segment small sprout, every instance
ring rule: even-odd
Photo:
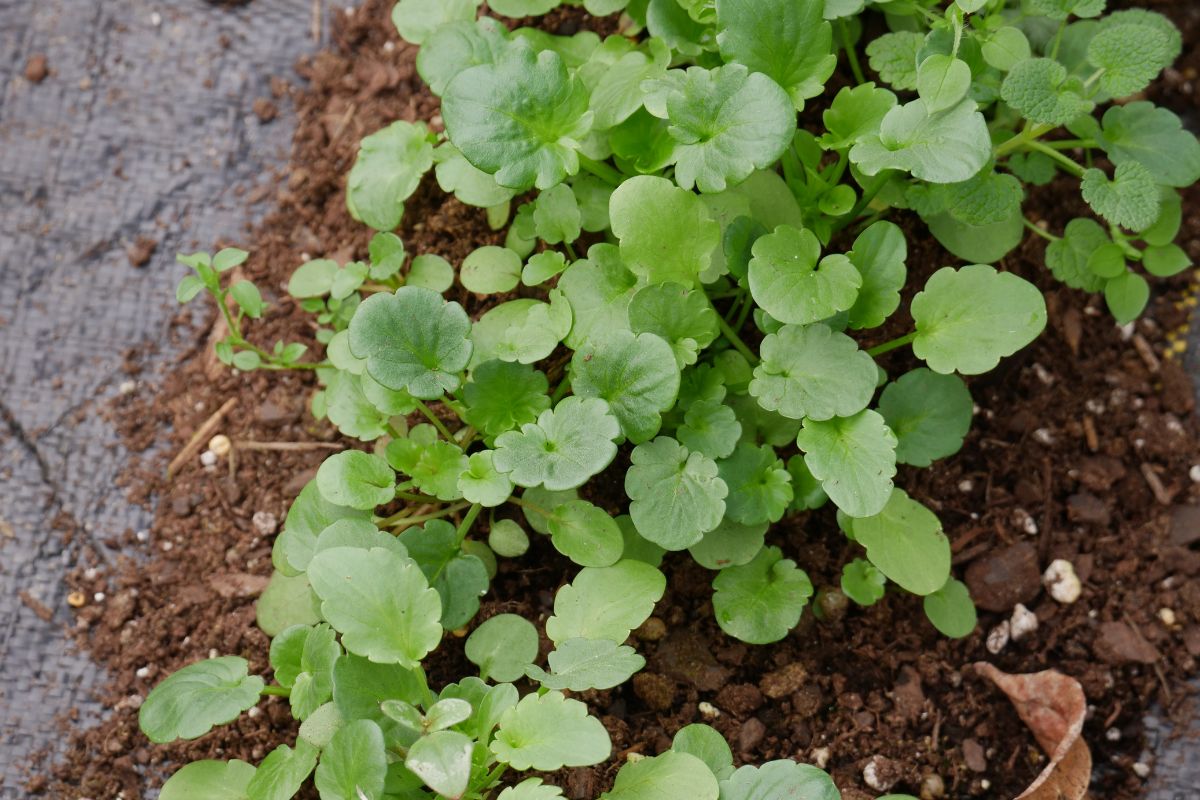
[[[1082,584],[1072,563],[1064,559],[1054,559],[1043,575],[1043,582],[1052,598],[1062,604],[1072,604],[1078,600],[1082,592]]]

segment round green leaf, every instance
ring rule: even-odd
[[[680,729],[673,738],[671,749],[676,752],[685,753],[700,759],[719,780],[727,778],[733,771],[733,756],[729,745],[724,737],[710,726],[703,724],[690,724]]]
[[[212,760],[203,760],[187,764],[174,773],[164,784],[159,795],[160,800],[194,800],[199,797],[208,800],[244,800],[256,771],[254,766],[239,760],[226,761]]]
[[[744,526],[778,521],[791,503],[793,496],[790,476],[782,460],[776,457],[774,449],[768,445],[759,446],[746,442],[739,445],[731,457],[718,462],[719,475],[728,487],[729,493],[726,499],[726,517]]]
[[[490,528],[487,543],[489,548],[498,556],[508,558],[519,557],[529,550],[530,543],[528,535],[518,522],[510,519],[501,519],[494,522]]]
[[[751,525],[744,525],[726,518],[714,529],[704,534],[703,539],[689,548],[689,552],[696,562],[707,569],[718,570],[733,566],[739,566],[749,563],[762,549],[768,524],[764,522]]]
[[[194,663],[172,674],[151,691],[139,710],[139,725],[148,738],[155,743],[166,743],[178,739],[196,739],[216,726],[230,722],[257,703],[264,683],[261,677],[248,675],[248,662],[240,657],[226,656]]]
[[[971,85],[972,76],[970,68],[965,61],[949,55],[936,54],[928,56],[918,67],[917,88],[918,93],[931,112],[938,112],[952,107],[965,97]]]
[[[398,121],[362,140],[358,157],[347,179],[347,205],[352,217],[377,230],[390,231],[398,226],[404,210],[404,201],[415,191],[423,176],[433,165],[433,149],[429,139],[429,132],[424,124]]]
[[[976,110],[977,103],[969,96],[943,112],[931,113],[921,99],[893,108],[883,119],[878,135],[864,138],[850,149],[850,160],[864,173],[872,176],[889,169],[899,169],[929,183],[954,183],[967,180],[979,172],[992,156],[991,141],[983,115]]]
[[[278,745],[263,761],[246,787],[246,796],[254,800],[291,800],[300,789],[316,765],[320,749],[299,738],[294,749],[285,744]],[[207,799],[213,796],[205,793],[186,796],[192,798],[202,797]]]
[[[971,634],[977,625],[977,613],[966,584],[951,577],[941,589],[924,597],[923,606],[926,616],[939,632],[951,638],[962,638]]]
[[[854,306],[863,279],[849,258],[842,255],[829,255],[818,263],[820,243],[812,232],[781,225],[772,233],[757,239],[752,248],[753,257],[749,264],[750,291],[759,307],[781,322],[804,325],[820,321]]]
[[[616,454],[615,440],[620,436],[620,427],[605,401],[596,398],[568,397],[561,401],[556,408],[542,411],[536,423],[524,423],[519,431],[508,431],[497,437],[493,465],[517,485],[527,487],[543,486],[553,492],[576,488],[609,465]]]
[[[515,614],[500,614],[485,621],[468,637],[465,646],[466,657],[480,668],[481,677],[500,682],[512,682],[524,676],[526,667],[533,663],[538,654],[538,634],[536,628],[527,620]]]
[[[471,338],[474,348],[471,364],[472,368],[493,359],[530,364],[547,357],[572,328],[572,312],[562,293],[552,289],[549,294],[550,304],[524,297],[490,308],[471,329]]]
[[[633,296],[628,309],[629,323],[634,333],[653,333],[669,343],[680,367],[695,363],[700,352],[715,340],[719,332],[715,311],[703,291],[685,287],[679,284],[666,283],[644,287]]]
[[[456,731],[440,730],[421,737],[410,747],[404,762],[405,767],[420,778],[428,787],[444,797],[461,797],[470,782],[474,742],[466,735]]]
[[[323,616],[342,634],[342,640],[347,649],[379,663],[392,663],[413,669],[440,642],[442,608],[438,593],[430,587],[417,564],[386,549],[333,548],[316,554],[308,566],[308,575],[314,590],[321,599]]]
[[[899,306],[900,296],[907,274],[905,263],[907,256],[907,244],[903,232],[893,222],[881,221],[871,225],[855,239],[852,251],[846,254],[861,275],[862,283],[853,306],[849,310],[849,327],[855,329],[872,328],[881,325]]]
[[[348,723],[337,731],[322,752],[315,776],[315,785],[323,800],[382,800],[388,767],[384,737],[379,725],[369,719],[359,719]]]
[[[761,347],[762,362],[755,368],[749,391],[763,408],[793,419],[827,420],[837,416],[851,416],[866,407],[874,393],[878,375],[874,360],[859,348],[853,339],[822,324],[804,326],[785,325],[779,331],[764,338]]]
[[[426,38],[443,26],[453,22],[473,20],[480,0],[401,0],[392,9],[392,20],[399,33],[405,40],[414,44],[422,44]]]
[[[625,559],[610,567],[582,569],[571,583],[560,588],[555,597],[554,614],[546,622],[546,635],[558,645],[571,639],[607,639],[619,644],[624,642],[632,630],[642,624],[651,614],[655,604],[663,596],[666,586],[664,575],[653,566],[636,560]]]
[[[882,599],[885,593],[887,578],[880,570],[869,561],[862,559],[855,559],[844,566],[840,582],[843,593],[856,603],[862,606],[870,606]]]
[[[988,65],[1005,72],[1011,70],[1018,64],[1029,59],[1031,55],[1031,47],[1028,39],[1021,29],[1013,26],[1004,26],[993,31],[981,47],[982,55]]]
[[[362,302],[349,326],[349,344],[354,356],[367,359],[367,370],[375,380],[389,389],[406,391],[419,399],[435,399],[459,387],[459,372],[466,368],[471,356],[470,321],[460,304],[447,302],[437,293],[427,288],[404,286],[393,294],[377,293]]]
[[[1146,248],[1143,254],[1143,265],[1150,274],[1160,277],[1168,277],[1178,274],[1191,266],[1192,262],[1190,258],[1182,248],[1174,244],[1157,246],[1153,245]]]
[[[840,800],[841,795],[830,776],[814,766],[789,760],[778,760],[765,763],[759,767],[745,765],[736,770],[730,778],[721,784],[721,800]]]
[[[620,255],[630,270],[651,284],[674,282],[691,288],[698,281],[700,273],[709,263],[712,253],[721,243],[720,226],[711,218],[705,205],[694,193],[683,190],[664,177],[640,176],[626,180],[614,191],[610,201],[610,215],[613,232],[620,241]]]
[[[303,264],[294,272],[289,280],[288,289],[289,294],[298,299],[320,297],[328,294],[332,286],[333,280],[339,269],[337,262],[329,259],[309,260]]]
[[[880,414],[866,409],[851,417],[839,417],[826,421],[806,420],[796,442],[805,455],[805,463],[831,500],[847,514],[857,517],[866,517],[881,512],[893,491],[897,439]]]
[[[903,588],[916,594],[927,595],[942,587],[949,576],[951,555],[949,542],[936,515],[922,504],[912,499],[902,489],[895,489],[882,512],[873,516],[852,518],[848,524],[854,539],[866,548],[868,558],[883,574]]]
[[[645,659],[636,653],[632,647],[604,639],[598,640],[577,638],[566,640],[547,656],[549,672],[533,664],[527,670],[527,675],[547,689],[578,691],[613,688],[627,681],[645,666]]]
[[[491,508],[504,504],[512,493],[513,485],[507,477],[494,468],[493,451],[481,451],[470,455],[468,468],[458,478],[458,487],[467,501]]]
[[[803,608],[813,593],[813,587],[805,573],[790,559],[784,559],[778,547],[766,547],[748,564],[723,569],[714,580],[713,611],[719,625],[728,634],[751,644],[765,644],[781,640],[799,621]]]
[[[377,456],[357,450],[347,450],[330,456],[321,464],[316,477],[316,484],[322,496],[331,503],[361,510],[369,510],[391,501],[395,495],[395,474],[385,461]]]
[[[500,294],[511,291],[519,282],[523,262],[518,254],[506,248],[488,245],[475,250],[464,259],[460,272],[460,280],[465,288],[478,294]]]
[[[630,514],[639,533],[648,540],[670,550],[682,550],[700,541],[704,534],[717,526],[725,514],[727,487],[718,475],[717,463],[700,453],[692,453],[673,439],[663,436],[637,446],[631,455],[631,465],[625,477],[625,492],[631,499]]]
[[[1102,170],[1095,168],[1087,169],[1082,176],[1081,193],[1086,202],[1099,214],[1110,222],[1130,230],[1139,231],[1149,227],[1157,220],[1161,209],[1161,194],[1158,186],[1149,170],[1137,161],[1126,161],[1115,168],[1113,180],[1109,180]]]
[[[604,339],[588,343],[576,350],[571,363],[571,379],[573,391],[580,397],[601,399],[607,402],[613,414],[620,423],[622,433],[635,444],[647,441],[657,433],[661,425],[661,414],[671,408],[677,399],[680,382],[680,372],[670,345],[660,337],[650,333],[635,334],[624,331],[614,331]]]
[[[542,778],[528,778],[520,783],[503,789],[496,800],[560,800],[563,796],[560,787],[544,784]]]
[[[454,270],[450,263],[440,256],[432,254],[422,254],[413,259],[406,281],[407,285],[431,290],[440,294],[451,287],[454,277]]]
[[[969,391],[961,379],[953,375],[940,375],[922,367],[906,374],[886,387],[880,398],[878,409],[897,438],[896,458],[898,462],[923,467],[929,466],[932,462],[958,452],[970,427],[973,414],[973,402]]]
[[[292,625],[311,625],[320,621],[319,602],[304,575],[289,576],[276,570],[256,603],[256,624],[267,636],[274,636]]]
[[[717,800],[720,790],[716,778],[701,760],[684,752],[669,750],[657,756],[626,763],[617,774],[612,790],[601,795],[601,800],[675,800],[682,797],[691,800]]]
[[[723,458],[732,453],[741,437],[742,428],[733,409],[719,400],[699,400],[688,405],[683,424],[678,427],[676,433],[679,441],[691,451],[701,453],[713,459]]]
[[[573,314],[573,327],[564,342],[573,349],[577,349],[594,337],[601,338],[609,336],[614,330],[629,329],[627,309],[637,289],[638,279],[626,266],[616,246],[601,243],[589,248],[587,260],[576,261],[560,277],[558,285],[568,300]]]
[[[499,760],[518,770],[554,771],[564,767],[587,766],[605,761],[611,753],[611,740],[600,721],[588,715],[587,707],[579,701],[565,698],[561,692],[551,691],[544,694],[528,694],[502,715],[491,749]]]
[[[549,530],[554,548],[577,564],[586,567],[604,567],[612,565],[620,558],[623,547],[623,538],[616,522],[608,513],[587,501],[579,499],[567,502],[556,508],[549,518]]]
[[[1129,271],[1118,277],[1107,281],[1104,288],[1104,293],[1107,307],[1118,324],[1126,324],[1138,318],[1149,302],[1150,288],[1148,282],[1139,274]]]
[[[532,47],[516,41],[492,64],[481,64],[462,71],[446,87],[441,108],[449,138],[475,167],[494,175],[499,185],[523,191],[535,187],[546,190],[578,171],[578,148],[593,124],[585,86],[568,71],[561,57],[553,51],[535,52]]]

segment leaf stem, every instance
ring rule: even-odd
[[[909,344],[915,340],[917,333],[914,331],[907,334],[876,346],[867,350],[868,355],[875,357],[899,348]]]
[[[401,525],[406,527],[410,525],[444,517],[468,507],[469,503],[461,502],[435,512],[420,515],[408,516],[405,510],[379,521],[377,526],[390,528]]]
[[[620,185],[625,181],[625,176],[620,172],[609,164],[589,158],[579,153],[578,158],[581,168],[615,187]]]
[[[480,503],[474,503],[464,517],[457,529],[456,536],[456,540],[458,544],[462,543],[474,522],[483,508]]]
[[[260,692],[262,695],[271,696],[290,697],[290,688],[274,685],[266,685]]]
[[[724,337],[739,353],[743,355],[751,365],[756,365],[759,361],[758,357],[745,343],[715,307],[713,308],[719,329]]]
[[[838,25],[843,47],[846,54],[848,64],[858,84],[867,83],[855,49],[854,43],[851,41],[849,28],[844,20],[839,20]]]
[[[425,495],[413,493],[405,491],[397,491],[394,498],[412,502],[425,504],[438,502],[437,498]]]
[[[458,442],[454,436],[440,419],[432,411],[424,402],[418,399],[414,398],[417,408],[435,427],[449,442],[458,446]]]
[[[1045,146],[1056,150],[1060,150],[1080,148],[1094,148],[1099,145],[1094,139],[1065,139],[1043,142]]]
[[[1055,126],[1048,124],[1030,125],[1019,134],[995,147],[994,152],[994,158],[999,159],[1013,151],[1026,146],[1035,140],[1055,129]]]
[[[1026,228],[1048,241],[1057,241],[1061,240],[1061,237],[1054,235],[1043,229],[1026,218],[1023,218],[1023,222]]]
[[[551,397],[551,404],[556,405],[566,394],[571,389],[570,377],[564,376],[556,387]]]
[[[578,260],[576,253],[570,242],[563,242],[564,249],[571,260],[573,262]]]
[[[868,186],[863,188],[863,193],[853,208],[837,222],[833,225],[833,231],[838,232],[856,220],[864,212],[879,193],[891,180],[890,175],[884,174],[875,176],[875,178]]]
[[[1026,148],[1043,154],[1058,162],[1066,171],[1072,174],[1076,177],[1082,177],[1085,171],[1084,167],[1063,153],[1048,146],[1042,142],[1034,141],[1030,141],[1025,144]]]

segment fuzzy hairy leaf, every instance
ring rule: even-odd
[[[837,417],[826,421],[806,420],[796,442],[805,455],[805,463],[831,500],[844,512],[854,517],[864,517],[879,513],[884,507],[893,491],[893,479],[895,472],[897,439],[880,414],[869,409],[850,417]]]
[[[1200,179],[1200,142],[1194,134],[1184,129],[1178,116],[1166,109],[1157,107],[1145,100],[1122,105],[1113,105],[1103,116],[1101,144],[1115,165],[1131,162],[1142,164],[1158,184],[1175,187],[1189,186]]]
[[[1143,90],[1178,54],[1171,35],[1154,24],[1113,24],[1102,28],[1092,39],[1087,48],[1088,63],[1104,72],[1099,77],[1100,88],[1113,97],[1124,97]]]
[[[738,639],[753,644],[765,644],[780,640],[798,623],[803,609],[814,590],[807,576],[792,560],[783,558],[778,547],[765,547],[749,564],[723,569],[713,581],[713,612],[722,630]]]
[[[897,90],[915,90],[917,86],[918,62],[918,55],[924,45],[925,38],[922,34],[910,31],[903,31],[884,34],[872,40],[865,48],[871,69],[878,73],[882,80]]]
[[[515,41],[495,63],[477,65],[459,73],[444,90],[442,112],[450,140],[475,167],[494,175],[499,185],[522,191],[532,188],[548,189],[578,171],[578,148],[590,130],[592,120],[586,88],[569,73],[561,57],[553,51],[536,52],[526,44]]]
[[[1046,323],[1046,307],[1041,292],[1030,283],[1010,273],[1000,272],[987,265],[969,265],[960,269],[945,267],[934,274],[912,301],[911,312],[917,329],[912,351],[937,373],[958,372],[969,375],[980,374],[994,368],[1001,358],[1009,356],[1026,346],[1041,333]]]
[[[631,498],[630,513],[639,533],[647,539],[669,550],[682,550],[694,544],[719,524],[726,511],[725,498],[728,492],[726,485],[718,476],[718,467],[712,459],[698,452],[693,453],[670,437],[659,437],[635,448],[631,457],[632,464],[625,476],[625,492]]]
[[[772,79],[787,92],[797,110],[803,110],[806,100],[821,93],[836,64],[836,57],[832,53],[832,26],[822,19],[824,0],[717,0],[716,7],[718,29],[717,42],[724,60],[739,63]]]
[[[1089,260],[1097,250],[1111,243],[1108,233],[1099,223],[1089,218],[1077,218],[1069,221],[1061,238],[1046,245],[1045,262],[1056,278],[1072,288],[1093,292],[1103,289],[1105,280],[1087,268]]]
[[[854,340],[821,324],[805,326],[785,325],[779,331],[764,338],[761,348],[762,362],[754,368],[754,377],[749,386],[749,391],[764,409],[778,412],[787,418],[825,420],[837,416],[851,416],[866,407],[874,393],[877,377],[874,360],[859,348]]]
[[[1020,112],[1025,117],[1036,122],[1057,125],[1063,125],[1093,109],[1095,104],[1084,96],[1083,82],[1077,78],[1068,77],[1067,69],[1057,61],[1047,58],[1031,58],[1016,64],[1007,75],[1001,87],[1001,95],[1005,102]]]
[[[1127,161],[1117,166],[1111,181],[1101,169],[1091,168],[1084,172],[1081,183],[1081,193],[1093,210],[1112,223],[1134,231],[1139,231],[1152,225],[1158,217],[1161,206],[1161,195],[1152,175],[1143,165],[1135,161]]]
[[[1072,15],[1085,18],[1091,18],[1099,16],[1104,10],[1107,0],[1027,0],[1026,5],[1031,13],[1059,21],[1065,20]]]

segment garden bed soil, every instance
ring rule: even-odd
[[[1145,318],[1125,332],[1115,327],[1098,299],[1058,287],[1042,268],[1043,242],[1033,236],[1003,264],[1047,289],[1051,322],[1040,340],[970,385],[980,412],[962,452],[931,470],[902,470],[897,482],[937,511],[952,542],[957,575],[966,575],[982,611],[975,634],[954,642],[935,633],[914,597],[893,593],[871,608],[831,609],[824,622],[806,611],[799,628],[776,646],[751,647],[724,636],[711,617],[710,574],[681,554],[664,561],[669,588],[651,620],[635,633],[648,668],[625,687],[582,695],[612,733],[615,754],[608,763],[559,776],[569,798],[595,798],[629,753],[656,754],[685,723],[709,722],[729,738],[739,764],[787,757],[827,764],[847,800],[876,796],[863,783],[864,766],[914,795],[940,781],[948,798],[1014,798],[1043,768],[1046,759],[1002,695],[968,666],[983,659],[1013,673],[1057,668],[1082,682],[1091,708],[1085,734],[1096,762],[1094,796],[1117,800],[1140,797],[1144,782],[1133,766],[1145,758],[1141,719],[1154,702],[1181,716],[1200,647],[1200,518],[1189,470],[1198,458],[1193,392],[1173,345],[1196,299],[1185,279],[1162,283]],[[313,421],[307,405],[316,383],[306,373],[233,373],[212,360],[209,330],[197,330],[189,312],[175,320],[161,390],[155,397],[121,396],[111,413],[140,460],[126,478],[133,499],[158,505],[152,529],[114,537],[129,554],[116,568],[80,567],[70,579],[82,596],[74,633],[114,678],[101,699],[111,711],[98,725],[70,726],[68,755],[28,787],[54,797],[137,798],[178,764],[198,758],[241,758],[255,763],[295,733],[284,699],[266,697],[252,713],[196,741],[154,747],[137,731],[137,706],[152,686],[181,665],[216,654],[244,655],[254,671],[265,672],[268,639],[255,625],[254,603],[269,577],[272,535],[287,506],[331,449],[346,446],[329,424]],[[264,288],[273,309],[251,332],[259,343],[298,339],[312,344],[313,323],[284,292],[289,273],[307,257],[362,258],[370,233],[345,212],[343,186],[361,138],[395,119],[440,121],[437,103],[414,73],[415,48],[399,40],[388,22],[389,0],[373,0],[333,22],[333,48],[299,63],[303,86],[278,89],[299,117],[290,166],[270,199],[277,207],[238,243],[253,252],[243,270]],[[461,206],[427,178],[408,205],[400,232],[410,253],[436,252],[456,263],[481,244],[501,242],[478,210]],[[529,555],[504,561],[479,618],[512,611],[540,621],[550,612],[554,590],[574,571],[543,541]],[[769,536],[822,587],[833,586],[853,550],[826,509],[776,524]],[[1163,81],[1154,99],[1183,113],[1193,108],[1198,10],[1161,4],[1185,30],[1188,56]],[[168,480],[163,466],[207,419],[232,401],[216,429],[235,441],[236,461],[205,468],[194,455]],[[1082,203],[1068,181],[1037,192],[1026,209],[1058,231]],[[1055,557],[1072,560],[1085,584],[1081,600],[1061,606],[1043,592],[1039,574]],[[992,656],[984,640],[1018,601],[1037,613],[1039,629]],[[910,237],[910,271],[919,279],[950,260],[915,219],[899,216]],[[450,636],[430,664],[435,683],[470,673],[460,641]],[[615,472],[590,497],[615,513],[624,494]],[[1200,258],[1200,219],[1188,213],[1183,238],[1193,259]],[[553,32],[572,33],[582,21],[577,15],[550,16],[542,25]],[[292,450],[237,450],[245,442],[289,443]],[[913,364],[898,352],[884,364],[894,375]],[[147,352],[130,352],[128,370],[138,371]],[[479,313],[473,296],[453,298]],[[1164,624],[1159,609],[1171,609],[1175,624]],[[1184,208],[1200,208],[1191,189]]]

